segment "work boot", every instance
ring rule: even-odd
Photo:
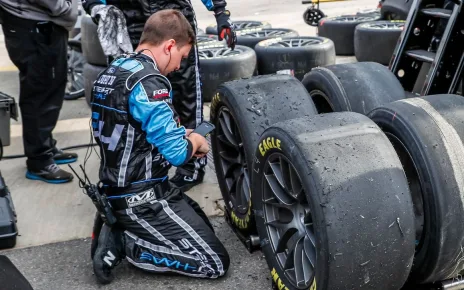
[[[111,272],[122,260],[125,257],[124,252],[124,243],[122,231],[108,227],[106,224],[103,224],[100,233],[98,240],[98,244],[93,259],[93,265],[94,273],[98,281],[102,284],[108,284],[115,278]]]
[[[177,188],[184,192],[188,191],[189,190],[193,187],[197,185],[202,183],[204,178],[205,172],[200,170],[199,169],[197,176],[197,178],[193,178],[192,176],[188,176],[178,172],[169,180],[171,187]]]
[[[33,180],[40,180],[48,183],[57,184],[69,182],[73,180],[74,176],[70,173],[62,169],[53,163],[53,164],[48,165],[39,170],[34,170],[28,169],[26,173],[26,178]]]
[[[65,164],[72,163],[76,161],[77,161],[78,155],[75,153],[68,152],[64,152],[63,150],[55,148],[54,154],[53,158],[56,164]]]
[[[100,213],[97,211],[95,215],[93,229],[92,228],[91,245],[91,259],[95,258],[94,257],[94,255],[98,245],[98,242],[101,230],[104,223],[103,219],[101,217]]]

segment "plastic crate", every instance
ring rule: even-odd
[[[10,118],[17,120],[17,107],[15,99],[1,92],[0,93],[0,137],[1,145],[6,146],[10,146]]]
[[[15,209],[11,195],[0,172],[0,249],[13,248],[16,244],[16,240],[18,232],[17,225],[17,217]]]

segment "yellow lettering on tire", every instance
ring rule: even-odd
[[[282,150],[281,147],[281,140],[277,138],[271,137],[266,137],[268,138],[264,139],[259,143],[258,147],[260,152],[263,157],[267,151],[271,149],[275,149]]]

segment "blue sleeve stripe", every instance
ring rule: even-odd
[[[167,103],[163,101],[150,102],[147,94],[142,84],[138,83],[129,96],[129,107],[132,117],[137,121],[141,123],[142,130],[146,132],[147,136],[147,141],[157,147],[159,151],[169,162],[175,166],[183,164],[187,157],[188,147],[188,142],[184,137],[186,132],[184,127],[178,127],[173,117],[173,112]]]
[[[90,104],[93,105],[101,107],[105,109],[115,111],[119,113],[126,114],[127,114],[127,112],[120,110],[110,107],[106,106],[93,102]]]
[[[214,7],[213,1],[211,0],[202,0],[202,2],[209,11],[211,11]]]

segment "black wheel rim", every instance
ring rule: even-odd
[[[391,133],[387,131],[385,131],[386,136],[388,137],[393,146],[396,151],[401,162],[406,175],[412,199],[415,218],[415,236],[416,252],[420,251],[423,245],[425,234],[425,228],[424,203],[422,193],[422,189],[420,183],[417,166],[414,162],[410,153],[402,141],[397,137]]]
[[[311,26],[317,26],[319,21],[320,20],[325,17],[325,15],[321,10],[314,8],[308,8],[305,12],[303,16],[305,23],[306,23]]]
[[[264,213],[265,223],[274,254],[285,275],[292,285],[299,289],[308,289],[312,282],[315,276],[316,266],[316,239],[310,207],[300,178],[296,170],[289,160],[283,155],[279,153],[275,153],[270,155],[265,164],[263,173],[265,177],[262,194],[264,206]]]
[[[351,15],[349,16],[340,16],[332,18],[332,20],[349,22],[362,21],[373,21],[377,19],[377,18],[370,16],[361,16]]]
[[[272,43],[268,46],[290,47],[301,47],[315,45],[322,43],[322,40],[318,38],[294,38],[290,39],[287,39]]]
[[[249,207],[250,197],[250,187],[249,172],[241,135],[236,122],[228,108],[222,107],[218,114],[218,122],[216,131],[217,139],[217,147],[219,158],[220,167],[215,170],[221,170],[224,178],[227,189],[228,206],[234,211],[244,216],[247,212]]]
[[[206,43],[210,42],[219,41],[216,38],[207,36],[205,35],[200,35],[198,36],[197,37],[197,43]]]
[[[74,50],[70,50],[68,56],[68,65],[67,82],[66,86],[65,93],[69,95],[76,95],[80,94],[84,92],[84,84],[83,71],[84,59],[82,53]]]
[[[380,29],[384,30],[389,29],[396,30],[400,29],[404,27],[404,23],[384,23],[386,22],[381,23],[377,23],[373,22],[374,23],[366,23],[365,25],[370,28],[376,29]]]
[[[232,50],[227,47],[217,47],[209,48],[204,47],[206,48],[200,48],[198,52],[199,58],[204,59],[209,59],[223,57],[229,57],[241,54],[242,53],[242,49],[236,46],[234,50]]]
[[[261,29],[263,30],[256,31],[252,31],[242,34],[242,36],[249,37],[268,37],[283,36],[289,34],[289,31],[285,30],[273,29]]]
[[[263,27],[265,24],[265,23],[257,21],[235,21],[234,24],[235,25],[237,30],[253,28]]]

